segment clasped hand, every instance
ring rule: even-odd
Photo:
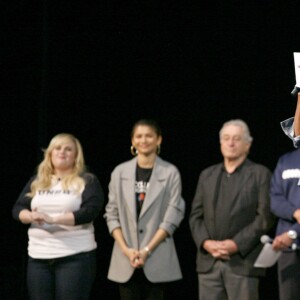
[[[231,255],[237,252],[237,247],[236,243],[232,240],[227,239],[227,240],[220,241],[212,240],[206,240],[203,244],[203,248],[215,258],[225,260],[229,260]]]
[[[142,268],[145,263],[148,256],[148,255],[147,251],[143,250],[137,250],[132,248],[128,248],[125,254],[128,258],[132,267],[137,268]]]
[[[37,211],[36,207],[35,209],[33,209],[31,213],[32,223],[40,225],[43,225],[44,223],[53,224],[54,222],[54,218],[48,215]]]

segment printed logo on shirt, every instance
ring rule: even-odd
[[[72,192],[69,190],[65,190],[67,191],[61,190],[39,190],[36,192],[40,195],[52,195],[65,194],[69,194]]]
[[[135,185],[135,192],[139,194],[142,193],[146,193],[150,183],[148,182],[138,181],[140,182],[136,182]]]
[[[282,172],[282,179],[289,179],[296,178],[300,178],[300,169],[287,169]]]
[[[135,183],[135,190],[139,207],[140,210],[142,206],[146,195],[147,190],[149,187],[149,182],[139,181]]]

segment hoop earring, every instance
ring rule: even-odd
[[[134,146],[132,145],[131,144],[130,151],[133,156],[136,156],[138,152]]]
[[[156,151],[157,155],[159,155],[161,151],[161,145],[158,145]]]

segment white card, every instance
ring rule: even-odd
[[[294,62],[295,70],[296,82],[296,86],[299,87],[300,87],[300,52],[294,52]]]
[[[272,245],[273,244],[267,243],[266,243],[263,248],[259,255],[254,264],[254,267],[258,267],[265,268],[273,266],[277,261],[282,252],[273,250]]]

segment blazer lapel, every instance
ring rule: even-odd
[[[121,177],[124,196],[124,201],[126,201],[127,205],[128,208],[132,216],[135,221],[137,220],[136,203],[135,187],[136,169],[137,159],[135,158],[129,162],[128,168],[127,166],[122,173],[122,177]]]
[[[232,189],[230,198],[233,200],[236,199],[237,196],[241,190],[242,189],[245,187],[248,180],[251,175],[251,164],[248,159],[243,163],[244,164],[243,168],[247,169],[247,172],[243,172],[243,175],[239,174],[238,175],[238,181],[239,181],[237,185]]]
[[[210,175],[206,180],[206,188],[207,186],[205,197],[207,196],[208,201],[204,200],[207,205],[207,209],[203,212],[208,215],[207,216],[206,218],[210,224],[208,230],[211,236],[214,236],[215,230],[215,224],[214,220],[215,218],[215,214],[216,200],[217,202],[216,195],[216,191],[218,188],[218,184],[221,173],[222,164],[220,164],[216,166],[216,167]]]
[[[161,159],[157,156],[155,163],[150,180],[149,188],[146,194],[143,206],[142,207],[139,218],[141,218],[157,198],[158,194],[159,194],[163,187],[162,182],[166,181],[166,176],[163,168],[161,164],[162,163]]]

